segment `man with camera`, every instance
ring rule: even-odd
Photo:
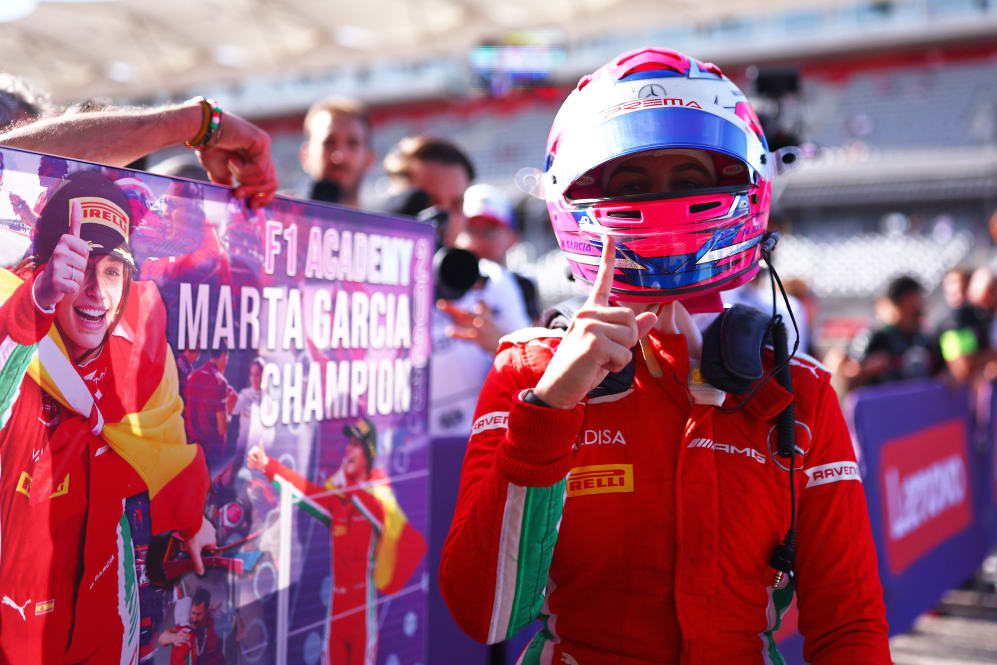
[[[471,161],[457,146],[445,140],[423,135],[402,139],[385,158],[384,166],[392,181],[393,194],[388,207],[394,212],[436,220],[438,252],[436,258],[437,307],[433,319],[433,368],[430,392],[430,434],[434,437],[469,435],[476,399],[492,363],[499,339],[506,334],[529,325],[529,319],[520,289],[513,275],[501,265],[455,248],[456,238],[468,227],[464,211],[464,193],[476,175]]]

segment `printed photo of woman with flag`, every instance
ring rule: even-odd
[[[267,454],[261,444],[254,445],[247,454],[247,466],[263,472],[270,481],[279,486],[288,484],[294,491],[296,504],[329,528],[332,545],[332,586],[323,662],[339,665],[376,665],[378,644],[377,593],[388,595],[401,591],[426,554],[427,544],[424,537],[407,519],[392,490],[389,478],[383,469],[375,467],[378,449],[376,427],[367,417],[361,417],[342,428],[347,441],[339,469],[322,485],[312,482]]]
[[[138,662],[140,625],[137,569],[124,502],[135,495],[148,493],[152,533],[179,531],[196,571],[203,572],[201,549],[215,545],[214,527],[202,515],[209,482],[203,451],[186,439],[175,359],[166,339],[166,311],[155,283],[132,280],[136,267],[129,243],[132,224],[129,202],[122,190],[96,169],[70,174],[45,204],[35,224],[29,256],[14,271],[0,270],[0,537],[0,661],[46,664]]]

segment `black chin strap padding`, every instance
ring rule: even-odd
[[[749,391],[752,384],[764,375],[761,356],[761,351],[771,318],[759,311],[743,305],[733,305],[714,320],[704,333],[701,363],[701,373],[706,380],[715,387],[733,394],[743,394]]]
[[[591,397],[596,397],[621,393],[630,389],[633,383],[635,372],[635,357],[634,350],[631,348],[631,360],[621,371],[609,373],[601,383],[587,394]]]

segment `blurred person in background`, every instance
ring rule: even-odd
[[[310,199],[339,204],[355,208],[359,206],[359,192],[363,178],[375,160],[368,109],[358,101],[336,97],[328,97],[314,103],[309,109],[304,120],[305,142],[300,146],[299,157],[302,168],[311,180],[305,195]]]
[[[980,316],[986,319],[987,338],[991,347],[997,347],[997,330],[995,318],[997,311],[997,274],[991,267],[983,267],[975,269],[970,278],[966,293],[966,300],[970,305],[978,310]]]
[[[383,167],[389,178],[389,199],[387,207],[393,213],[414,215],[430,207],[446,214],[446,219],[437,225],[438,245],[445,247],[454,247],[456,238],[466,228],[466,218],[463,212],[464,193],[475,177],[475,169],[469,157],[455,144],[447,140],[427,135],[402,138],[385,157]]]
[[[989,331],[993,316],[992,311],[988,307],[974,305],[969,298],[970,286],[974,272],[965,266],[957,266],[947,271],[942,281],[943,296],[948,310],[935,329],[942,356],[952,376],[961,383],[965,383],[982,370],[990,356]],[[993,274],[983,268],[975,286],[974,296],[981,300],[992,300],[994,292]]]
[[[475,404],[501,337],[530,323],[519,285],[509,271],[496,262],[483,258],[477,261],[478,278],[470,280],[475,285],[460,296],[438,299],[432,322],[433,363],[436,371],[431,372],[430,403],[430,436],[466,436],[470,431]],[[385,157],[384,166],[391,179],[390,207],[404,214],[416,214],[427,207],[443,214],[437,228],[437,244],[444,249],[455,248],[457,239],[468,228],[464,211],[464,195],[475,175],[471,160],[458,146],[443,139],[424,135],[404,138]],[[453,368],[461,368],[457,373],[446,372]]]
[[[934,337],[924,330],[925,295],[922,285],[913,277],[906,275],[895,278],[890,282],[883,297],[877,301],[877,317],[883,325],[873,330],[862,332],[853,339],[849,349],[849,359],[842,366],[849,389],[867,385],[934,376],[943,368],[941,352]]]
[[[767,269],[761,269],[752,281],[737,288],[722,293],[723,301],[728,306],[739,304],[748,306],[763,312],[772,312],[774,295],[775,311],[782,316],[787,327],[790,349],[796,344],[798,328],[799,351],[811,355],[810,322],[807,309],[787,288],[785,301],[777,286],[774,294]],[[790,225],[788,219],[774,215],[770,218],[769,229],[786,235]],[[770,260],[774,261],[778,250],[778,243],[770,255]],[[790,309],[795,317],[796,328],[791,324]]]
[[[470,186],[465,192],[463,209],[467,222],[467,228],[456,237],[456,246],[472,252],[477,256],[505,266],[507,251],[520,240],[520,226],[511,203],[505,193],[497,187],[483,183]],[[540,316],[539,300],[536,284],[529,278],[516,272],[512,271],[521,291],[526,308],[531,321],[537,321]]]
[[[798,323],[801,330],[801,339],[806,339],[806,345],[801,344],[801,350],[814,358],[818,358],[818,349],[820,342],[817,332],[817,324],[819,312],[819,302],[809,285],[801,278],[791,278],[784,281],[784,287],[788,296],[796,300],[801,306],[799,310],[794,309],[794,312],[804,311],[805,316],[798,318]]]
[[[943,277],[941,286],[944,301],[949,310],[954,311],[968,305],[968,292],[971,278],[974,271],[969,266],[959,265],[948,270]]]
[[[34,120],[51,111],[52,106],[48,95],[35,87],[23,78],[6,73],[0,73],[0,131]]]

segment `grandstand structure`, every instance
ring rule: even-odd
[[[527,241],[509,256],[513,267],[538,277],[541,298],[546,304],[580,291],[566,278],[566,265],[556,253],[543,202],[518,190],[514,178],[522,167],[541,167],[547,132],[559,104],[578,78],[614,55],[640,44],[658,44],[682,50],[718,64],[771,116],[769,129],[785,129],[802,144],[808,157],[803,166],[776,182],[774,211],[786,231],[776,261],[783,278],[801,277],[821,300],[822,316],[854,319],[858,325],[871,318],[871,302],[892,277],[909,272],[934,292],[946,270],[959,263],[987,265],[993,245],[987,222],[997,210],[997,0],[866,0],[776,9],[767,13],[729,16],[691,24],[660,23],[565,41],[565,56],[544,81],[495,95],[476,85],[467,58],[434,56],[422,62],[338,69],[323,76],[261,80],[210,90],[226,107],[249,115],[271,131],[281,182],[291,191],[305,187],[298,162],[302,117],[310,100],[329,94],[355,95],[373,108],[374,146],[381,157],[403,136],[428,132],[453,139],[473,156],[480,179],[505,188],[519,203]],[[361,200],[376,208],[388,185],[377,166],[366,181]],[[797,84],[774,94],[759,84],[766,72],[796,77]]]

